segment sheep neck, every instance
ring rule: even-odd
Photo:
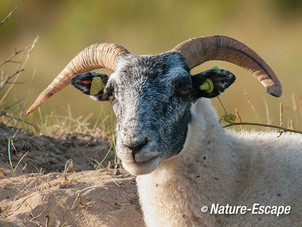
[[[232,137],[223,129],[219,123],[214,109],[209,100],[201,99],[197,103],[192,105],[191,111],[192,115],[192,120],[189,126],[187,138],[183,148],[181,152],[173,157],[162,162],[152,173],[137,177],[138,189],[142,205],[146,215],[156,214],[157,210],[161,212],[168,212],[172,209],[176,209],[177,214],[176,201],[183,206],[188,206],[186,210],[190,210],[191,214],[183,214],[188,216],[188,220],[194,219],[194,213],[200,212],[200,207],[204,205],[210,206],[215,201],[219,201],[222,203],[230,203],[235,200],[234,195],[236,195],[235,188],[239,181],[238,169],[240,168],[240,155],[237,151],[232,149]],[[204,216],[205,223],[209,223],[215,217],[211,216]],[[162,218],[166,217],[163,213],[158,215]],[[196,218],[201,215],[195,214]],[[201,219],[196,222],[202,223]],[[162,220],[164,223],[169,220]],[[197,204],[196,205],[196,201],[201,201]],[[184,209],[180,208],[179,212]],[[170,212],[167,216],[171,216]],[[148,206],[144,207],[146,203]]]

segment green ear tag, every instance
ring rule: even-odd
[[[102,90],[105,88],[105,85],[101,77],[95,77],[92,79],[90,91],[90,95],[96,95]]]
[[[199,89],[208,92],[206,93],[211,93],[214,89],[214,85],[212,80],[208,78],[207,78],[203,84],[201,85],[200,85]]]

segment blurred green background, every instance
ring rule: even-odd
[[[1,0],[0,5],[0,21],[6,17],[9,12],[17,6],[17,9],[7,22],[0,26],[0,63],[17,49],[21,49],[31,43],[39,34],[39,41],[30,57],[29,61],[18,81],[23,83],[15,86],[9,97],[13,101],[22,97],[29,97],[29,104],[32,104],[34,100],[40,93],[76,54],[88,45],[98,42],[111,42],[119,44],[136,54],[157,54],[171,49],[177,44],[187,39],[204,35],[221,34],[233,37],[243,42],[252,48],[267,61],[282,82],[284,92],[282,98],[274,98],[265,93],[263,87],[246,71],[229,63],[221,62],[209,62],[193,70],[193,74],[216,66],[232,71],[237,77],[236,83],[228,89],[221,99],[228,111],[233,112],[236,107],[241,115],[243,121],[257,122],[258,121],[243,93],[246,91],[258,114],[261,122],[266,123],[267,119],[264,98],[268,104],[270,117],[279,125],[279,102],[283,103],[285,107],[284,114],[286,118],[295,119],[295,129],[301,129],[302,122],[296,115],[301,114],[302,81],[301,77],[302,63],[302,0],[235,0],[231,1],[199,0],[155,0],[151,1],[135,0],[77,0]],[[53,111],[57,115],[65,115],[68,104],[74,117],[86,116],[92,112],[91,124],[96,120],[100,111],[109,105],[94,102],[70,86],[54,96],[41,107],[42,114],[48,114]],[[223,114],[223,110],[215,98],[213,102],[220,116]],[[39,121],[38,113],[36,112],[28,118],[34,122]],[[4,67],[5,73],[10,73],[12,65]],[[297,111],[293,110],[293,99],[297,104]]]

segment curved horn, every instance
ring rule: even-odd
[[[49,98],[56,93],[70,84],[70,79],[75,75],[85,72],[100,68],[106,68],[114,71],[117,59],[120,56],[129,53],[126,49],[122,47],[115,44],[107,43],[100,44],[94,44],[88,47],[76,55],[69,63],[61,72],[38,97],[32,106],[28,109],[27,114],[31,113],[36,109]]]
[[[181,43],[176,46],[173,50],[182,54],[188,67],[191,69],[207,61],[212,60],[221,60],[230,62],[240,66],[251,72],[261,83],[265,88],[267,93],[277,97],[281,96],[282,92],[282,85],[273,71],[261,57],[251,49],[244,44],[232,38],[224,36],[214,35],[216,36],[206,36],[188,40]]]

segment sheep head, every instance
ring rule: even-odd
[[[280,96],[282,91],[281,84],[269,66],[253,51],[241,42],[225,36],[208,36],[186,41],[178,45],[171,51],[157,55],[133,55],[123,48],[113,44],[109,44],[104,48],[103,44],[92,46],[79,53],[38,98],[28,112],[32,111],[45,101],[50,96],[69,84],[70,80],[73,85],[84,93],[99,101],[111,100],[117,119],[116,131],[117,135],[117,153],[125,169],[134,175],[146,174],[151,172],[158,166],[161,161],[179,153],[182,149],[186,139],[188,127],[191,119],[190,108],[193,102],[202,97],[209,98],[215,97],[220,94],[235,81],[235,76],[226,70],[216,69],[207,70],[196,75],[191,75],[189,70],[208,60],[223,60],[231,62],[251,71],[264,86],[267,92],[275,96]],[[111,68],[115,72],[109,77],[105,74],[87,72],[93,69],[102,67]],[[95,46],[102,45],[99,51]]]

